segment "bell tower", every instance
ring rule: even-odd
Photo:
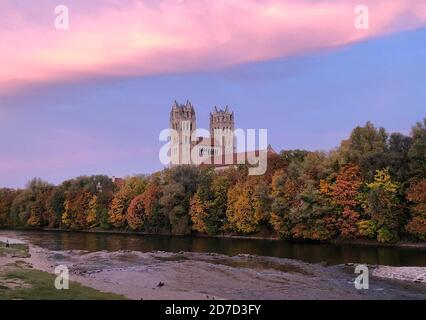
[[[194,107],[189,100],[184,104],[178,104],[175,100],[170,113],[170,129],[172,129],[174,133],[171,138],[171,165],[191,164],[191,151],[192,147],[195,143],[191,141],[191,135],[196,129],[196,119]]]
[[[225,110],[219,109],[215,106],[214,111],[210,113],[210,134],[212,138],[219,142],[222,146],[223,154],[232,154],[236,152],[236,148],[234,136],[234,112],[230,111],[228,106],[226,106]]]

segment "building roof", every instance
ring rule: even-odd
[[[228,167],[232,165],[251,165],[248,161],[249,158],[259,157],[261,151],[266,151],[266,155],[276,154],[275,150],[269,145],[268,145],[267,149],[243,152],[230,154],[226,155],[225,154],[218,156],[213,156],[205,158],[201,164],[202,165],[211,165],[217,168],[224,167]]]

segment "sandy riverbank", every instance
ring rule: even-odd
[[[29,244],[30,258],[0,257],[0,266],[18,260],[23,260],[33,268],[52,273],[57,265],[66,265],[70,271],[70,279],[100,291],[121,294],[131,299],[312,299],[371,299],[426,298],[426,282],[424,277],[418,278],[416,283],[412,282],[422,273],[426,273],[426,267],[413,268],[377,266],[373,268],[372,276],[394,280],[370,280],[371,290],[361,291],[355,289],[353,283],[355,276],[350,266],[326,266],[318,264],[311,264],[289,259],[245,255],[229,256],[216,254],[184,252],[178,253],[159,252],[117,251],[112,252],[102,251],[92,252],[71,250],[65,251],[52,251]],[[9,238],[9,242],[13,241],[18,239]],[[159,287],[159,282],[165,285]]]

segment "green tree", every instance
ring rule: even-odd
[[[343,165],[348,164],[355,164],[359,165],[364,178],[364,179],[369,180],[373,179],[375,171],[386,166],[387,143],[388,135],[384,128],[376,128],[371,122],[367,122],[364,127],[357,127],[353,129],[349,139],[342,142],[340,148],[341,162]]]
[[[402,209],[399,203],[397,193],[400,185],[392,180],[388,169],[383,169],[381,170],[377,170],[373,182],[367,184],[368,189],[370,190],[366,205],[367,205],[367,212],[372,219],[376,222],[378,229],[378,240],[386,242],[396,240],[398,236],[398,231],[402,214]]]
[[[277,170],[272,178],[271,195],[271,200],[272,198],[270,223],[274,230],[283,238],[290,238],[292,235],[291,231],[294,226],[292,223],[290,216],[291,209],[301,205],[298,196],[303,188],[303,184],[297,180],[290,179],[285,170]]]
[[[308,184],[302,192],[297,196],[297,200],[301,203],[298,206],[291,208],[290,215],[290,219],[293,226],[291,233],[294,238],[298,238],[316,240],[325,240],[333,237],[336,232],[335,227],[333,209],[327,205],[327,201],[321,193],[312,184]]]
[[[411,134],[412,142],[408,154],[409,163],[411,171],[411,176],[418,179],[422,178],[426,178],[426,117],[421,124],[419,121],[411,130]]]
[[[181,234],[188,234],[191,230],[189,213],[190,207],[190,201],[196,190],[199,177],[199,171],[196,167],[184,165],[165,170],[163,177],[163,184],[161,185],[162,193],[161,197],[159,200],[161,207],[160,211],[164,216],[168,217],[172,233]]]
[[[0,228],[7,227],[14,227],[13,223],[11,219],[11,211],[13,202],[17,194],[14,190],[5,188],[1,189],[0,190]]]

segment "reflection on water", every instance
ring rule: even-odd
[[[329,264],[356,263],[376,264],[398,266],[426,266],[426,250],[422,249],[378,246],[344,245],[301,243],[291,243],[283,241],[279,241],[244,239],[228,239],[153,235],[141,235],[94,233],[23,231],[18,233],[34,244],[52,250],[78,250],[97,251],[104,250],[108,251],[129,250],[146,252],[158,250],[172,252],[186,251],[191,252],[214,252],[229,255],[248,254],[295,259],[312,263],[325,262]]]

